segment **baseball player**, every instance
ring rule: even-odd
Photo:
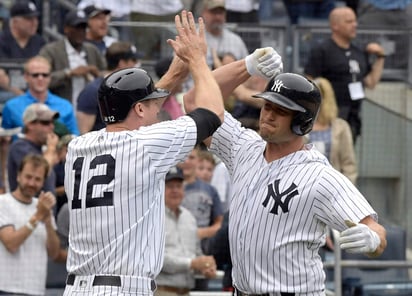
[[[165,176],[171,167],[182,161],[195,146],[213,133],[221,123],[224,109],[219,88],[207,66],[203,49],[205,47],[203,22],[199,21],[199,30],[197,32],[192,14],[183,12],[181,18],[177,15],[176,24],[179,35],[176,41],[169,41],[180,59],[176,58],[170,70],[155,88],[151,77],[142,69],[128,68],[113,73],[105,78],[99,89],[98,101],[102,117],[107,125],[105,129],[88,133],[75,139],[69,144],[65,170],[65,182],[70,214],[70,229],[67,268],[69,273],[64,295],[152,295],[155,288],[154,278],[162,268],[164,244],[164,192]],[[183,73],[183,61],[187,64],[199,90],[195,96],[199,108],[176,120],[158,123],[157,115],[169,92],[165,90],[171,87],[176,75]],[[216,95],[218,100],[209,100]]]
[[[171,167],[182,161],[197,144],[203,141],[217,129],[223,120],[224,108],[220,90],[206,63],[205,56],[206,49],[203,20],[199,18],[199,28],[197,32],[193,15],[184,11],[175,20],[178,36],[175,40],[167,40],[177,54],[168,71],[154,87],[151,77],[143,70],[135,68],[124,69],[113,73],[105,78],[99,89],[98,101],[102,117],[107,125],[105,129],[88,133],[70,141],[65,168],[65,186],[70,214],[69,250],[67,263],[68,275],[64,295],[152,295],[156,287],[154,279],[161,269],[163,261],[164,239],[164,192],[165,176]],[[158,122],[157,116],[171,86],[187,75],[188,66],[196,86],[195,101],[198,108],[173,121]],[[275,53],[273,49],[265,55],[264,59],[270,61]],[[260,64],[255,60],[255,69]]]
[[[325,276],[321,259],[318,252],[320,247],[324,245],[328,226],[341,231],[339,244],[341,248],[353,253],[364,253],[370,256],[379,256],[386,246],[386,237],[385,230],[377,221],[377,214],[362,195],[350,181],[331,166],[323,155],[312,144],[306,144],[303,136],[311,130],[319,109],[321,100],[319,91],[313,83],[300,75],[291,73],[281,73],[270,80],[264,92],[255,96],[262,101],[259,133],[243,128],[229,113],[225,113],[223,123],[207,143],[212,151],[227,165],[233,183],[229,222],[229,238],[233,267],[232,276],[237,295],[289,295],[305,295],[318,296],[325,295]],[[225,98],[233,89],[232,85],[244,82],[242,76],[250,66],[246,57],[243,73],[237,65],[230,65],[219,68],[214,73]],[[190,92],[185,98],[189,106],[193,106]],[[231,74],[238,69],[236,75]]]

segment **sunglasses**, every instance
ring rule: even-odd
[[[43,120],[36,120],[32,122],[35,123],[40,123],[42,125],[46,125],[44,126],[48,125],[53,124],[53,121]]]
[[[50,73],[29,73],[27,74],[34,78],[38,78],[40,76],[44,77],[42,78],[46,78],[50,77]]]

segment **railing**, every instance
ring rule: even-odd
[[[334,250],[334,261],[324,261],[324,268],[332,268],[334,272],[333,290],[328,290],[326,295],[342,296],[342,269],[351,267],[360,268],[378,269],[385,268],[412,268],[412,261],[402,260],[342,260],[342,252],[338,244],[335,243]],[[339,235],[339,231],[333,230],[334,241],[338,243]],[[381,281],[385,281],[385,279],[376,279]]]

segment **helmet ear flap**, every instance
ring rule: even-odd
[[[294,117],[291,124],[291,131],[297,135],[302,136],[310,132],[312,129],[314,122],[312,117],[305,113],[298,112]]]

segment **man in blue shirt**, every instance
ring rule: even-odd
[[[22,95],[18,96],[7,101],[3,109],[2,116],[2,127],[7,129],[17,127],[24,127],[22,115],[26,107],[34,103],[43,103],[48,106],[51,110],[58,111],[60,115],[57,123],[63,124],[67,132],[75,135],[79,135],[79,132],[76,119],[74,112],[73,107],[69,101],[63,98],[57,96],[51,93],[48,88],[50,83],[50,78],[51,66],[46,58],[39,56],[35,56],[27,61],[24,70],[24,77],[28,85],[28,91]],[[60,133],[56,132],[61,136],[65,132]]]

